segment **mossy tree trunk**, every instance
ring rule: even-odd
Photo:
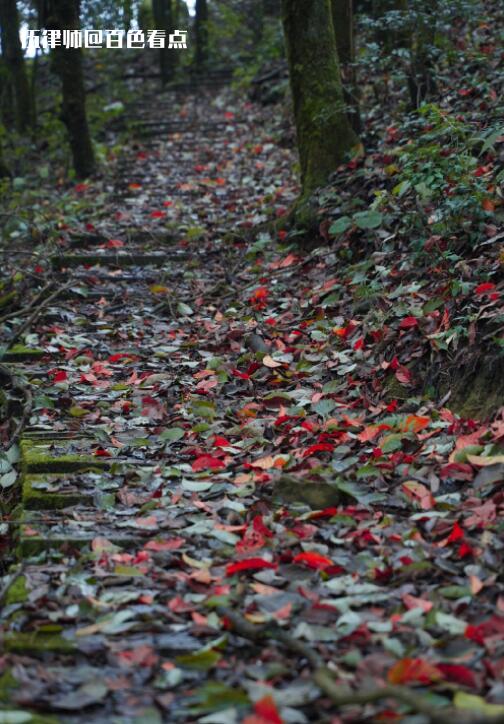
[[[195,19],[194,23],[195,39],[195,50],[194,63],[198,71],[203,70],[207,63],[208,59],[208,9],[207,0],[196,0],[195,9]]]
[[[168,48],[168,36],[174,29],[172,0],[153,0],[153,12],[155,25],[157,29],[166,30],[166,43],[165,48],[159,49],[159,55],[161,79],[163,86],[172,79],[174,71],[174,64],[177,54]]]
[[[1,137],[0,139],[0,179],[10,177],[10,172],[3,159],[3,151],[1,141]]]
[[[354,23],[353,0],[331,0],[331,9],[337,49],[342,75],[344,97],[348,107],[347,112],[351,124],[356,133],[360,133],[362,129],[355,69],[355,46]]]
[[[16,0],[0,0],[0,24],[2,48],[2,54],[10,83],[13,90],[16,127],[21,132],[26,131],[33,123],[32,101],[29,82],[19,34],[19,17]]]
[[[82,63],[82,49],[69,49],[62,47],[57,47],[51,51],[54,71],[61,79],[62,87],[62,101],[61,118],[67,129],[73,160],[73,164],[77,177],[84,178],[89,176],[95,171],[95,162],[93,148],[86,115],[86,102]],[[48,12],[45,18],[45,24],[47,28],[56,29],[79,29],[79,0],[48,0]]]
[[[282,17],[284,29],[301,169],[302,199],[306,199],[314,189],[324,184],[350,150],[360,145],[359,140],[349,122],[346,112],[330,4],[329,0],[306,0],[302,3],[282,0]]]

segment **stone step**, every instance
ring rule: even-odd
[[[25,474],[22,478],[22,492],[21,499],[25,510],[53,510],[62,509],[81,504],[92,504],[95,495],[102,493],[107,494],[120,486],[119,482],[114,486],[112,477],[105,471],[88,471],[84,470],[74,473],[44,474]]]
[[[30,474],[70,472],[94,469],[98,470],[110,468],[111,461],[118,461],[114,458],[108,458],[104,459],[94,455],[92,446],[94,441],[89,438],[59,438],[53,433],[52,439],[42,439],[32,436],[24,435],[20,442],[21,466],[24,475]]]
[[[154,532],[146,530],[118,528],[114,519],[103,511],[90,507],[80,506],[71,510],[28,510],[20,512],[17,535],[17,554],[20,559],[37,556],[44,552],[63,549],[67,553],[91,546],[96,537],[105,538],[112,544],[131,551],[141,548],[152,536]]]
[[[32,348],[19,344],[13,346],[5,352],[0,361],[4,362],[17,363],[31,361],[37,361],[47,354],[44,349],[38,348]]]
[[[108,252],[102,253],[96,253],[90,254],[69,254],[53,255],[51,258],[52,268],[58,269],[83,266],[102,266],[119,268],[152,266],[161,267],[175,260],[171,254],[171,256],[164,252],[152,253],[122,253],[112,254]],[[176,256],[177,262],[182,257]]]

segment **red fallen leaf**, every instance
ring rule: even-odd
[[[235,116],[234,112],[233,112],[228,111],[224,112],[224,118],[228,120],[230,120],[234,118]]]
[[[165,207],[169,207],[173,205],[173,202],[168,200],[166,201],[164,201],[162,205]]]
[[[89,185],[85,183],[78,183],[74,188],[74,190],[78,193],[82,193],[86,191],[89,187]]]
[[[416,433],[422,430],[428,426],[431,421],[429,417],[413,415],[408,415],[405,420],[402,426],[402,431],[408,432],[412,431]]]
[[[470,688],[477,688],[477,681],[472,671],[467,666],[439,663],[436,666],[442,674],[444,679],[451,682],[457,683]]]
[[[213,446],[216,447],[231,447],[232,443],[230,442],[225,438],[221,436],[215,436],[213,442]]]
[[[430,490],[422,484],[413,480],[406,481],[401,487],[403,491],[409,498],[418,502],[422,510],[429,510],[433,508],[436,502]]]
[[[52,376],[52,379],[54,383],[65,381],[68,379],[66,371],[62,370],[51,370],[48,374]]]
[[[440,469],[440,473],[439,474],[442,480],[449,478],[460,481],[472,481],[474,474],[472,467],[466,463],[448,463]]]
[[[374,424],[366,427],[362,432],[358,434],[357,438],[362,442],[369,442],[375,439],[379,433],[385,430],[392,430],[391,426],[386,424]]]
[[[287,231],[285,230],[279,230],[277,236],[278,234],[278,238],[280,241],[284,241],[287,235]]]
[[[455,522],[452,531],[446,540],[446,544],[456,542],[464,538],[464,533],[458,522]]]
[[[200,455],[192,464],[192,470],[196,472],[208,469],[214,470],[221,469],[226,467],[225,463],[221,460],[210,455]]]
[[[297,563],[304,564],[316,570],[323,570],[333,565],[333,561],[325,556],[314,551],[309,552],[303,552],[293,557],[292,562]]]
[[[251,570],[277,569],[277,564],[261,558],[250,558],[226,565],[226,575],[233,575],[234,573]]]
[[[135,183],[131,183],[128,185],[128,189],[131,190],[139,190],[142,188],[141,184]]]
[[[43,273],[44,270],[42,266],[38,265],[37,264],[34,268],[34,272],[38,274]]]
[[[405,385],[411,384],[412,378],[412,374],[407,367],[403,365],[399,365],[395,374],[396,379],[401,383]]]
[[[474,555],[474,550],[468,543],[464,542],[462,542],[458,550],[458,554],[459,558],[463,558],[470,557]]]
[[[332,452],[334,449],[334,445],[330,443],[317,443],[319,444],[314,444],[305,449],[302,454],[303,458],[317,452]]]
[[[482,625],[468,625],[464,632],[464,637],[477,643],[483,646],[484,644],[484,633]]]
[[[127,359],[132,361],[138,358],[134,355],[126,353],[118,353],[110,356],[109,355],[108,362],[110,363],[114,363],[124,359]]]
[[[109,248],[119,248],[124,246],[124,242],[118,239],[109,239],[106,246]]]
[[[250,375],[246,373],[241,372],[237,369],[232,368],[234,369],[231,369],[231,373],[232,375],[241,379],[250,379]]]
[[[418,658],[414,659],[408,658],[404,658],[399,661],[388,671],[387,678],[390,684],[404,684],[411,683],[428,684],[442,679],[442,675],[440,671],[437,667],[422,659]]]
[[[338,513],[338,507],[328,507],[319,511],[315,511],[309,515],[309,519],[314,520],[321,518],[332,517]]]
[[[273,534],[267,527],[263,521],[262,515],[256,515],[253,520],[252,526],[255,531],[268,538],[272,538]]]
[[[111,453],[100,447],[96,449],[93,454],[96,456],[105,457],[111,457]]]
[[[495,210],[495,206],[494,202],[490,199],[486,198],[481,203],[482,208],[486,211],[489,212],[494,212]]]
[[[151,218],[162,218],[166,216],[166,212],[158,210],[151,212],[150,215]]]
[[[254,707],[254,715],[247,717],[243,720],[242,724],[283,724],[283,720],[280,716],[272,696],[268,695],[255,702]]]
[[[484,165],[486,166],[481,166],[477,168],[474,172],[474,176],[479,177],[487,173],[492,169],[491,165]]]
[[[482,295],[486,293],[494,290],[496,286],[495,283],[489,282],[485,282],[480,284],[475,288],[475,294],[480,295]]]
[[[399,325],[401,329],[405,329],[412,328],[418,326],[418,320],[416,317],[412,316],[408,316],[403,319]]]

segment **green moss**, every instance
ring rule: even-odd
[[[17,297],[17,293],[16,291],[12,291],[4,295],[0,296],[0,309],[4,309],[5,308],[14,301]]]
[[[303,503],[315,510],[319,510],[333,506],[338,505],[341,499],[341,494],[339,490],[327,483],[321,482],[308,482],[300,480],[299,481],[284,474],[274,483],[273,496],[276,501],[280,503]]]
[[[455,384],[455,389],[449,402],[450,408],[464,418],[471,418],[488,419],[502,407],[504,396],[504,357],[496,358],[489,355],[481,359],[474,369],[463,374]]]
[[[35,487],[37,483],[49,482],[53,476],[41,475],[34,475],[24,474],[22,480],[22,500],[26,509],[47,510],[62,509],[71,506],[92,501],[92,496],[75,492],[50,492],[46,490]]]
[[[4,638],[4,649],[9,652],[22,654],[27,653],[35,654],[52,653],[73,653],[76,649],[76,645],[74,642],[64,638],[58,633],[37,631],[28,633],[18,632],[11,632],[6,634]]]
[[[20,345],[15,345],[7,351],[5,353],[3,357],[3,361],[8,362],[19,362],[37,360],[41,358],[46,354],[45,350],[38,348],[31,348],[18,344]]]
[[[411,389],[401,384],[394,375],[389,375],[384,383],[385,395],[385,401],[389,402],[395,399],[400,400],[404,400],[409,399],[412,395]]]
[[[282,1],[282,13],[300,159],[303,195],[310,193],[317,187],[323,185],[352,148],[359,146],[359,141],[350,124],[347,117],[329,0],[301,4]]]
[[[0,702],[4,703],[9,701],[12,694],[20,685],[16,678],[13,675],[11,669],[6,669],[0,677]]]
[[[48,473],[67,472],[87,470],[91,468],[102,469],[109,467],[108,461],[99,460],[95,457],[90,455],[65,454],[56,456],[50,449],[53,443],[61,444],[61,441],[56,440],[51,442],[45,441],[30,440],[25,437],[20,441],[20,446],[23,474],[36,473]],[[73,440],[68,440],[69,445]]]
[[[26,586],[26,580],[25,576],[20,576],[14,580],[7,590],[4,597],[5,604],[9,605],[10,604],[21,603],[25,601],[28,596],[28,592]]]

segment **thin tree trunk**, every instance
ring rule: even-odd
[[[160,69],[162,84],[164,85],[173,78],[175,63],[177,55],[173,50],[168,49],[168,34],[174,31],[172,0],[153,0],[153,12],[156,29],[165,30],[167,38],[165,48],[160,48],[159,53]]]
[[[331,0],[332,17],[335,34],[337,50],[342,72],[344,97],[348,107],[347,112],[351,124],[356,133],[360,133],[362,129],[360,115],[359,103],[355,69],[355,50],[354,27],[353,0]]]
[[[26,131],[32,124],[33,118],[30,88],[19,33],[19,17],[16,0],[0,0],[0,21],[2,48],[2,53],[14,94],[16,127],[21,132]]]
[[[132,0],[123,0],[122,11],[123,9],[123,28],[126,32],[131,28],[133,12],[132,4]]]
[[[359,140],[347,119],[329,0],[306,0],[302,3],[282,0],[282,11],[299,152],[301,169],[302,197],[307,197],[316,188],[324,184],[351,149],[360,145]]]
[[[15,127],[14,99],[12,87],[11,83],[9,81],[9,75],[3,56],[0,60],[0,109],[1,119],[6,128],[11,129]]]
[[[205,66],[208,60],[208,11],[207,0],[196,0],[194,28],[195,32],[195,55],[194,62],[197,70],[202,70]]]
[[[82,49],[69,49],[62,47],[58,47],[51,50],[54,72],[61,78],[62,88],[62,107],[61,118],[67,129],[73,160],[73,164],[77,177],[84,178],[91,175],[95,169],[95,164],[93,148],[87,121],[85,92],[82,65]],[[47,28],[56,29],[79,29],[79,0],[49,0],[49,12],[45,23]]]
[[[0,140],[0,179],[10,177],[10,172],[3,159],[3,151],[1,142],[1,138]]]

